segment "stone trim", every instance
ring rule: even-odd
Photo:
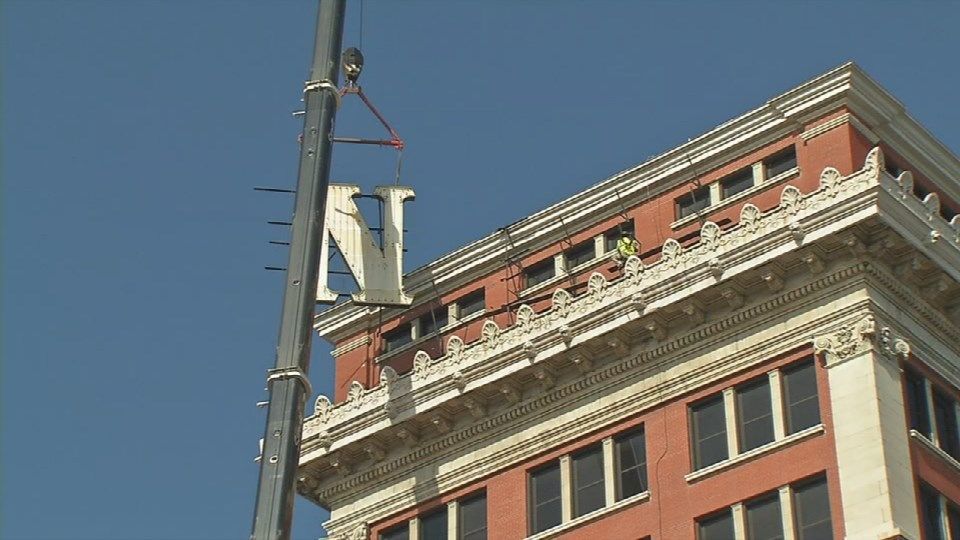
[[[693,483],[707,477],[734,467],[745,462],[770,453],[825,432],[825,426],[821,423],[774,441],[709,466],[687,474],[683,478],[689,483]]]
[[[861,121],[854,115],[850,113],[845,113],[833,119],[813,127],[801,133],[800,136],[803,141],[808,141],[835,128],[849,123],[852,126],[873,144],[876,144],[881,139]]]
[[[648,490],[597,510],[563,523],[550,529],[541,532],[534,535],[529,536],[524,540],[545,540],[553,538],[569,530],[598,519],[632,505],[647,501],[651,497]]]
[[[783,189],[780,206],[766,214],[750,203],[742,207],[740,223],[726,232],[710,221],[703,224],[700,243],[685,249],[672,238],[664,243],[661,259],[647,267],[635,256],[626,261],[624,276],[609,282],[603,274],[595,273],[589,278],[586,292],[576,298],[562,288],[554,291],[551,309],[539,315],[524,304],[517,309],[517,324],[504,330],[488,319],[479,341],[466,344],[457,336],[448,338],[444,357],[433,359],[422,350],[417,353],[412,372],[399,377],[392,390],[382,385],[369,390],[359,389],[348,393],[347,401],[334,405],[323,395],[316,400],[314,415],[304,421],[304,454],[309,453],[310,441],[325,432],[334,446],[342,439],[361,436],[379,422],[393,422],[410,414],[424,410],[427,403],[438,404],[470,389],[471,379],[477,380],[502,366],[498,374],[503,377],[520,369],[516,360],[524,357],[521,347],[531,344],[535,350],[557,353],[596,336],[596,320],[606,314],[607,321],[620,316],[636,317],[636,313],[650,313],[716,282],[715,265],[727,277],[756,267],[788,250],[797,249],[795,229],[810,229],[802,243],[831,233],[829,227],[816,227],[837,204],[839,195],[855,196],[875,185],[883,166],[882,155],[878,147],[869,153],[862,170],[843,178],[835,169],[827,168],[821,175],[821,188],[806,195],[790,185]],[[593,321],[594,331],[579,332],[577,327]],[[451,373],[461,373],[461,380],[455,384],[450,383]],[[573,339],[567,340],[558,331],[564,328]],[[470,369],[479,365],[486,373]],[[840,207],[840,212],[847,213],[852,209]],[[544,354],[535,363],[552,355]],[[388,401],[391,413],[385,410]]]
[[[960,462],[943,450],[933,441],[929,439],[915,429],[911,429],[909,433],[911,438],[916,439],[922,446],[942,459],[949,465],[960,475]]]
[[[334,349],[330,353],[332,357],[338,357],[346,353],[356,349],[370,344],[373,340],[368,336],[363,336],[361,337],[346,343]]]

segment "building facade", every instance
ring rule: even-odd
[[[405,287],[416,299],[406,311],[341,304],[318,315],[315,329],[335,345],[336,379],[333,400],[321,395],[304,424],[298,492],[332,511],[325,528],[333,539],[444,539],[863,539],[960,540],[960,193],[960,161],[906,113],[903,106],[852,63],[828,72],[682,145],[405,275]],[[639,253],[620,264],[610,258],[624,229],[640,240]]]

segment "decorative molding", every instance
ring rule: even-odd
[[[771,245],[758,245],[757,240],[779,231],[782,238],[787,236],[786,227],[789,222],[808,219],[835,206],[840,196],[854,196],[875,185],[882,170],[882,155],[878,147],[869,152],[862,169],[844,178],[829,167],[822,172],[820,188],[795,201],[789,196],[780,198],[791,201],[787,207],[778,207],[764,214],[755,205],[745,204],[741,211],[741,222],[726,231],[709,233],[706,240],[684,249],[674,238],[664,241],[661,259],[646,267],[633,257],[627,261],[625,275],[610,282],[600,274],[592,274],[585,293],[575,297],[561,287],[553,292],[549,310],[538,314],[527,306],[520,306],[516,324],[502,329],[491,320],[484,322],[479,340],[468,344],[456,335],[448,338],[444,356],[433,360],[423,350],[416,353],[412,372],[396,378],[397,392],[389,392],[383,384],[368,390],[355,382],[350,385],[346,401],[335,405],[324,405],[304,423],[304,442],[308,443],[317,433],[328,432],[336,441],[348,430],[355,431],[364,424],[372,422],[388,400],[392,402],[394,416],[401,417],[420,403],[434,400],[435,396],[449,389],[461,392],[481,373],[478,368],[492,369],[492,358],[504,365],[510,365],[529,343],[544,349],[558,338],[550,338],[551,332],[569,347],[582,334],[573,331],[587,319],[605,311],[614,315],[640,292],[660,290],[653,302],[669,303],[674,292],[663,291],[661,284],[666,281],[677,290],[690,289],[696,285],[691,277],[699,269],[706,269],[708,261],[748,246],[770,251]],[[776,266],[768,265],[762,277],[773,293],[784,289],[784,278]],[[687,304],[684,312],[698,325],[705,321],[705,313],[694,304]],[[584,372],[590,372],[592,362],[582,352],[569,357]],[[647,328],[658,341],[666,338],[666,329],[648,321]],[[651,303],[646,303],[645,312],[651,311]]]
[[[711,380],[725,377],[803,344],[805,335],[836,317],[847,318],[864,310],[864,303],[843,304],[840,308],[823,306],[822,299],[827,289],[849,282],[864,271],[864,265],[855,265],[844,269],[683,336],[675,341],[618,362],[536,398],[498,412],[482,421],[450,434],[443,440],[427,443],[413,453],[316,492],[313,497],[347,510],[343,496],[358,497],[380,492],[377,486],[388,485],[406,486],[387,501],[378,499],[374,506],[351,502],[347,513],[334,513],[334,519],[326,525],[328,531],[344,527],[362,517],[375,521],[405,508],[426,496],[474,481],[510,463],[521,461],[566,441],[647,409],[655,404],[689,392]],[[798,310],[820,310],[815,317],[808,315],[805,323],[792,326],[788,335],[778,333],[741,342],[737,351],[726,358],[718,358],[710,351],[714,341],[729,339],[733,325],[759,324],[766,318],[773,317],[783,309]],[[481,437],[510,444],[508,449],[488,449],[483,458],[472,454],[466,469],[457,469],[432,478],[430,482],[405,483],[415,469],[436,461],[447,462],[451,457],[440,455],[444,448],[478,444]],[[654,374],[663,370],[663,362],[680,362],[676,355],[688,348],[682,355],[701,354],[704,362],[689,366],[692,371],[667,380],[658,380]],[[553,421],[545,426],[542,414],[554,414],[558,407],[569,403],[574,395],[580,405],[590,407],[590,415],[570,412],[571,424]],[[611,396],[611,390],[627,372],[638,386],[622,389],[632,397],[628,401],[614,400],[598,408],[600,396]],[[538,426],[538,435],[515,440],[503,440],[499,434],[506,425],[513,429],[524,426]],[[376,478],[377,485],[368,484]]]

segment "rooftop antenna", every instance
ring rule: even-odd
[[[324,219],[332,152],[332,133],[336,110],[341,98],[337,87],[339,55],[341,49],[346,0],[320,0],[318,11],[312,67],[304,89],[304,121],[289,252],[275,367],[268,371],[267,388],[269,393],[251,540],[288,540],[291,534],[304,405],[312,390],[307,374],[309,367],[312,326],[315,307]]]

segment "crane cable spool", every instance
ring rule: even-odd
[[[402,154],[405,144],[399,134],[374,105],[357,82],[364,66],[364,58],[360,50],[355,47],[350,47],[343,52],[341,59],[341,67],[345,77],[345,84],[339,91],[339,95],[344,98],[350,95],[356,95],[385,129],[389,135],[390,139],[373,139],[354,137],[332,137],[333,142],[391,147],[397,150],[398,155],[395,176],[395,183],[399,185],[400,174],[402,162]]]

